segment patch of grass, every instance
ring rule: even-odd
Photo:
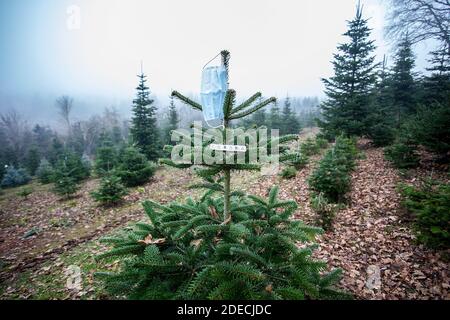
[[[34,189],[33,188],[29,186],[24,186],[26,187],[22,187],[17,193],[17,196],[19,196],[25,199],[27,199],[29,195],[31,195],[34,191]]]
[[[7,227],[12,226],[17,226],[22,227],[26,226],[29,222],[30,221],[30,217],[26,216],[15,217],[6,221],[5,220],[2,224]]]
[[[141,187],[138,187],[137,190],[137,192],[142,194],[145,193],[145,188]]]
[[[77,206],[77,201],[73,199],[70,200],[65,203],[65,207],[69,208],[73,208]]]
[[[0,296],[4,299],[10,299],[14,300],[19,299],[24,299],[45,300],[60,299],[64,299],[64,289],[63,280],[59,273],[57,277],[55,273],[48,273],[44,272],[37,274],[31,271],[27,271],[18,275],[18,276],[13,283],[4,282],[0,287]]]
[[[74,224],[66,217],[57,218],[59,217],[52,217],[49,222],[51,226],[56,227],[61,227],[66,228],[71,226]]]
[[[0,285],[0,297],[3,299],[21,299],[48,300],[74,298],[83,300],[88,299],[92,299],[107,298],[101,286],[96,281],[93,276],[94,271],[111,269],[113,263],[109,262],[96,263],[94,256],[102,249],[96,240],[83,244],[67,253],[63,254],[55,261],[50,261],[43,264],[35,271],[27,271],[22,273],[12,282],[6,281]],[[82,290],[79,292],[72,291],[66,288],[67,276],[64,271],[71,265],[80,266],[82,283]]]

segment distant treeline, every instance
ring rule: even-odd
[[[54,119],[58,119],[59,126],[56,128],[47,124],[30,124],[27,115],[21,114],[16,109],[11,109],[0,114],[0,180],[5,170],[5,166],[13,166],[19,168],[24,168],[33,176],[40,162],[44,158],[52,163],[56,163],[58,156],[65,150],[69,150],[82,157],[93,159],[98,149],[106,139],[118,147],[135,143],[129,130],[133,127],[133,118],[136,122],[136,113],[130,102],[131,119],[125,118],[114,108],[105,108],[103,113],[94,115],[85,120],[79,120],[72,114],[76,113],[77,105],[76,99],[66,96],[62,96],[54,103]],[[301,127],[310,127],[315,125],[315,119],[319,116],[318,111],[319,99],[315,97],[288,97],[279,101],[284,106],[281,110],[277,107],[272,108],[269,112],[260,112],[244,123],[237,123],[233,125],[244,125],[249,127],[253,125],[262,125],[279,129],[284,132],[299,132]],[[168,105],[157,106],[153,99],[151,104],[155,109],[152,116],[155,121],[158,139],[147,143],[155,146],[150,149],[159,150],[163,144],[170,144],[170,131],[180,127],[189,127],[193,121],[202,121],[202,113],[193,111],[181,104],[175,105],[172,99]],[[149,156],[154,160],[155,156]]]

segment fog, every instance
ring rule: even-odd
[[[231,50],[232,57],[230,74],[232,87],[236,89],[240,100],[260,90],[266,96],[322,96],[323,87],[320,79],[332,75],[331,59],[338,43],[343,41],[342,33],[346,32],[346,21],[353,17],[357,1],[353,0],[263,0],[239,1],[197,0],[189,1],[177,0],[157,1],[135,0],[61,0],[0,0],[0,112],[13,107],[33,121],[56,121],[54,99],[65,93],[75,98],[74,116],[80,118],[100,112],[106,107],[115,107],[123,116],[128,116],[142,62],[144,71],[148,76],[150,89],[160,107],[166,106],[171,89],[195,95],[199,92],[201,68],[222,49]],[[378,0],[364,0],[364,16],[371,17],[369,25],[373,30],[372,36],[377,45],[377,58],[380,62],[384,54],[391,54],[391,48],[383,39],[385,4]],[[423,44],[416,49],[418,70],[425,64],[428,48]]]

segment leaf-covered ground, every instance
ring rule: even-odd
[[[0,198],[0,294],[2,299],[108,299],[92,275],[99,269],[115,269],[118,261],[110,261],[99,264],[94,261],[94,256],[106,249],[97,242],[98,238],[108,233],[117,232],[127,224],[145,218],[139,202],[145,199],[166,202],[199,194],[186,188],[195,179],[190,171],[164,168],[159,170],[153,180],[143,187],[133,189],[121,206],[109,209],[101,208],[90,200],[89,192],[96,187],[98,180],[87,181],[76,199],[61,202],[49,191],[49,187],[34,183],[34,192],[26,200],[17,196],[18,189],[4,191]],[[421,169],[400,174],[385,161],[381,149],[371,148],[367,141],[360,141],[362,156],[352,176],[352,190],[348,196],[348,203],[336,216],[333,229],[318,238],[319,247],[315,254],[319,258],[327,261],[331,267],[341,267],[344,272],[340,287],[354,294],[357,299],[449,299],[449,252],[437,252],[416,244],[409,217],[400,205],[400,196],[396,189],[399,181],[414,183],[432,174],[435,179],[447,181],[449,176],[444,172],[435,171],[426,165]],[[260,195],[267,195],[267,191],[275,184],[280,184],[280,196],[285,199],[295,199],[301,206],[294,217],[315,225],[316,216],[309,206],[309,192],[306,180],[322,155],[313,156],[309,164],[292,179],[282,180],[276,176],[261,176],[255,173],[235,174],[231,180],[235,187]],[[81,268],[81,277],[75,279],[70,271],[73,266]],[[23,238],[31,229],[37,233],[27,238]],[[302,140],[316,132],[312,131],[302,135]]]

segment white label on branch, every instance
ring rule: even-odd
[[[213,150],[219,151],[234,152],[245,152],[247,151],[247,147],[242,145],[230,145],[214,144],[210,144],[210,148]]]

